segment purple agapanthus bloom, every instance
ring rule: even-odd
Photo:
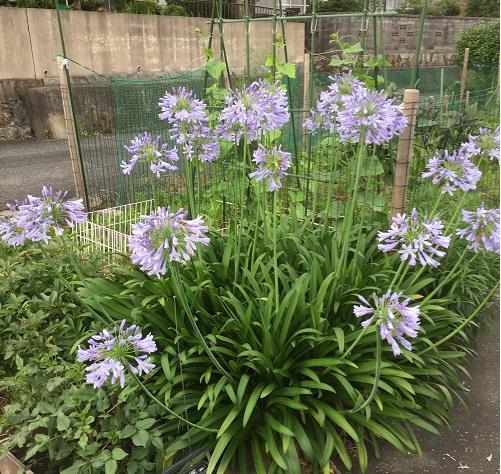
[[[265,133],[281,129],[289,120],[290,116],[286,92],[280,85],[279,81],[272,83],[262,80],[254,82],[249,86],[241,91],[230,91],[230,95],[226,99],[226,106],[219,116],[219,124],[216,128],[216,133],[221,137],[238,143],[245,134],[249,143],[259,138]]]
[[[204,123],[208,121],[205,103],[195,97],[192,91],[187,92],[185,87],[173,88],[172,93],[166,93],[164,97],[160,99],[159,104],[163,113],[159,114],[160,120],[166,120],[173,125],[184,124],[193,124]]]
[[[122,161],[121,167],[124,174],[130,174],[135,165],[139,162],[148,162],[151,170],[158,178],[162,172],[178,170],[176,166],[171,163],[178,161],[177,149],[168,149],[167,143],[160,143],[161,138],[159,135],[154,141],[150,133],[146,132],[144,134],[140,134],[132,140],[130,146],[123,146],[132,155],[129,162]]]
[[[43,241],[47,244],[52,232],[57,235],[62,235],[64,226],[72,227],[87,220],[82,199],[74,200],[65,200],[67,192],[60,191],[54,192],[52,188],[43,186],[41,198],[29,195],[23,203],[17,202],[9,207],[13,214],[11,218],[2,220],[0,227],[0,236],[12,246],[23,245],[27,239],[33,242]]]
[[[168,208],[157,207],[157,213],[152,213],[148,216],[141,216],[141,222],[132,226],[133,232],[129,239],[132,263],[141,265],[141,270],[145,271],[150,275],[162,276],[166,273],[168,260],[184,263],[189,260],[196,250],[196,243],[209,245],[209,238],[204,235],[208,230],[200,216],[192,220],[186,220],[187,212],[181,209],[174,213]]]
[[[255,177],[258,182],[265,179],[269,179],[269,187],[270,191],[275,191],[282,187],[280,180],[287,174],[286,171],[291,166],[290,153],[282,151],[281,146],[275,146],[271,149],[267,149],[261,144],[259,144],[258,149],[253,152],[254,159],[253,160],[258,166],[257,170],[249,174],[250,179]]]
[[[476,211],[462,210],[463,223],[468,224],[466,228],[457,230],[457,234],[472,243],[468,246],[477,253],[483,245],[484,250],[500,254],[500,209],[492,209],[488,210],[484,208],[484,202]]]
[[[380,144],[388,141],[395,135],[400,133],[407,126],[407,120],[403,113],[403,105],[395,105],[395,99],[387,99],[382,91],[372,91],[350,73],[331,78],[332,82],[327,91],[322,92],[316,107],[311,113],[311,117],[304,122],[303,127],[310,131],[315,132],[322,128],[326,129],[330,132],[337,130],[342,141],[348,141],[358,142],[362,131],[365,135],[365,144]]]
[[[419,307],[409,307],[410,298],[399,301],[403,293],[392,293],[389,289],[383,296],[379,297],[373,292],[374,305],[371,305],[362,295],[357,296],[366,306],[354,306],[353,311],[356,317],[372,315],[362,323],[362,327],[366,327],[371,324],[374,319],[379,327],[381,339],[386,339],[392,348],[394,355],[401,355],[400,343],[406,350],[412,350],[411,344],[405,337],[416,338],[419,325],[419,317],[420,311]]]
[[[442,189],[441,194],[447,193],[451,196],[458,188],[464,191],[474,190],[482,174],[480,170],[473,164],[468,155],[460,150],[459,152],[455,151],[451,154],[446,150],[442,153],[436,152],[433,158],[430,159],[426,165],[427,171],[422,173],[422,178],[433,178],[432,183],[441,185]]]
[[[479,128],[479,135],[474,136],[470,134],[468,142],[462,144],[461,150],[467,154],[475,156],[482,156],[491,160],[496,160],[500,163],[500,128],[499,126],[493,131],[487,128]]]
[[[174,88],[172,94],[168,93],[158,102],[163,112],[158,116],[162,120],[167,120],[171,125],[170,134],[170,138],[183,147],[182,148],[185,158],[190,161],[195,158],[202,162],[211,162],[218,157],[220,151],[218,138],[207,125],[209,120],[206,111],[206,107],[205,103],[195,97],[191,91],[188,93],[184,87]]]
[[[338,125],[337,130],[340,136],[341,141],[347,141],[358,142],[362,134],[364,135],[366,144],[381,144],[390,141],[392,137],[402,132],[405,128],[407,124],[407,120],[403,113],[403,104],[397,105],[394,98],[390,99],[386,98],[383,91],[372,91],[367,88],[357,88],[356,92],[346,96],[343,110],[339,111],[337,118]]]
[[[443,257],[446,253],[436,248],[437,247],[449,248],[451,236],[443,236],[442,233],[443,226],[437,217],[431,220],[424,219],[419,222],[417,210],[413,209],[410,216],[398,214],[394,218],[389,231],[385,232],[378,231],[379,249],[388,252],[396,250],[400,255],[403,261],[409,259],[409,265],[414,266],[418,260],[421,265],[431,265],[435,267],[439,266],[439,262],[432,257]]]
[[[139,327],[135,325],[125,328],[126,320],[122,320],[120,327],[116,327],[111,331],[105,330],[88,340],[89,349],[78,348],[77,360],[81,362],[94,361],[87,369],[86,381],[93,384],[95,389],[101,387],[110,376],[113,385],[118,380],[122,389],[125,385],[125,368],[127,367],[135,374],[148,373],[155,368],[148,355],[158,350],[151,334],[143,337]]]
[[[357,95],[358,91],[366,88],[365,84],[355,77],[351,72],[342,75],[328,77],[332,81],[327,90],[320,93],[320,97],[316,105],[316,108],[311,111],[311,117],[304,122],[303,127],[311,132],[315,132],[320,129],[324,128],[331,132],[335,129],[335,126],[337,114],[345,108],[345,100],[352,95]]]

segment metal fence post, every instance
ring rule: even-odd
[[[406,206],[406,196],[408,185],[410,166],[418,105],[419,91],[415,89],[405,89],[403,98],[404,106],[403,112],[408,121],[407,127],[403,130],[399,137],[395,175],[392,193],[391,217],[395,217],[397,213],[402,213]]]

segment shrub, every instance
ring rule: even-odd
[[[465,48],[469,48],[469,61],[473,62],[488,63],[498,63],[500,55],[500,20],[485,23],[481,23],[474,25],[460,33],[457,38],[455,46],[454,59],[456,63],[461,64],[463,63]]]
[[[466,12],[467,16],[474,17],[487,17],[498,18],[500,10],[500,0],[468,0]]]
[[[320,0],[316,5],[316,12],[359,12],[363,11],[363,0]],[[311,8],[308,8],[307,12],[311,12]]]
[[[17,0],[16,5],[17,7],[24,8],[35,8],[54,9],[55,5],[54,1],[50,0]]]
[[[461,14],[461,8],[459,3],[454,0],[437,0],[428,6],[426,14],[432,16],[456,16]],[[406,14],[420,15],[423,7],[423,0],[408,0],[404,6],[396,9],[397,13]]]
[[[174,4],[166,4],[162,9],[161,15],[172,16],[188,16],[186,10],[183,6]]]
[[[453,0],[438,0],[432,3],[428,8],[428,14],[436,16],[456,16],[460,15],[461,11],[461,6],[457,1]]]

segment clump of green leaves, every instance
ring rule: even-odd
[[[468,0],[467,5],[466,15],[472,17],[480,17],[499,18],[500,6],[499,0]]]
[[[21,358],[16,358],[17,366],[16,376],[3,379],[0,387],[6,388],[13,394],[0,419],[0,427],[8,428],[12,434],[8,442],[11,449],[22,448],[24,453],[21,458],[26,465],[31,467],[35,463],[43,465],[45,473],[77,474],[82,473],[146,473],[161,468],[164,442],[158,423],[160,407],[143,397],[134,385],[117,392],[111,389],[94,389],[88,384],[83,384],[84,370],[82,364],[67,362],[59,357],[49,357],[43,354],[39,360],[32,359],[28,364],[24,364]]]
[[[316,3],[316,12],[359,12],[363,11],[363,0],[321,0]],[[306,12],[311,13],[311,6],[309,6]]]
[[[462,64],[464,59],[465,49],[469,47],[469,61],[483,63],[498,63],[500,55],[500,23],[498,19],[487,23],[478,23],[462,31],[457,37],[455,46],[454,59],[457,64]]]

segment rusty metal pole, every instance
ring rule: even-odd
[[[75,126],[70,100],[67,76],[65,70],[68,66],[67,60],[59,56],[57,57],[60,73],[60,84],[64,117],[68,139],[71,163],[76,192],[76,196],[79,198],[85,197],[84,188],[80,166]]]
[[[406,206],[406,196],[408,185],[409,174],[416,120],[419,96],[419,91],[415,89],[406,89],[404,92],[404,108],[403,112],[408,121],[407,126],[400,135],[398,145],[395,175],[392,196],[391,217],[395,217],[397,213],[403,213]]]

